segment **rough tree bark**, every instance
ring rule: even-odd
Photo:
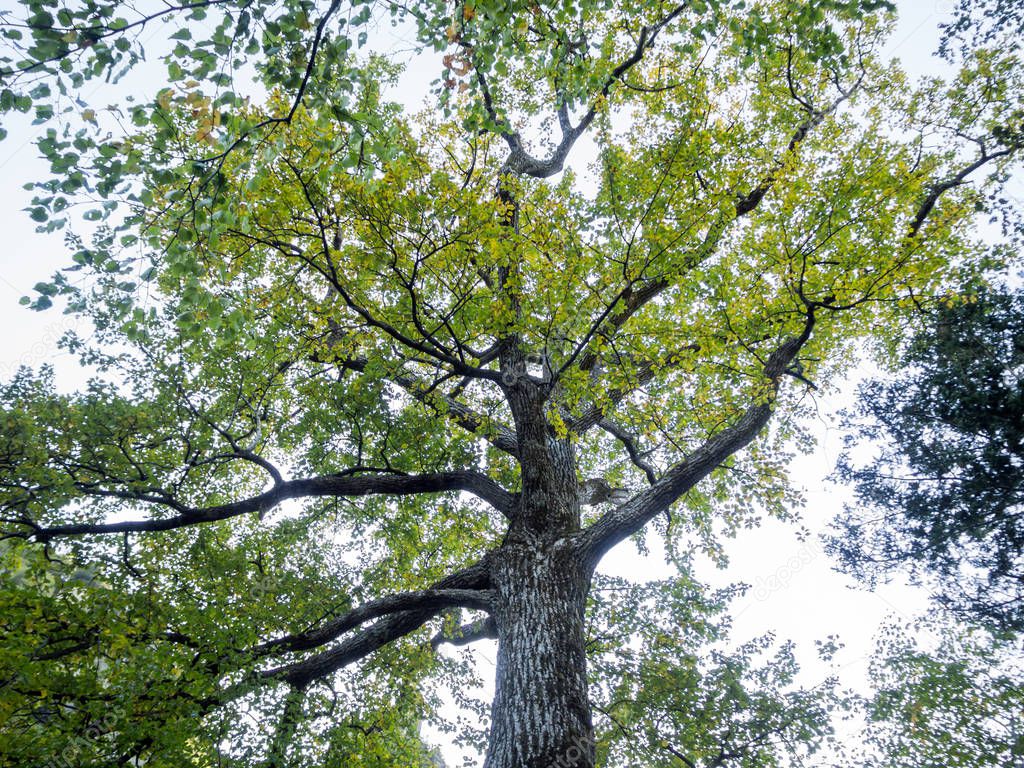
[[[593,727],[589,708],[584,631],[584,614],[592,570],[585,566],[573,538],[580,529],[580,504],[572,440],[557,435],[545,413],[549,386],[528,376],[515,339],[510,337],[508,350],[502,359],[507,395],[515,423],[523,485],[504,544],[488,557],[493,617],[499,643],[490,742],[484,768],[540,768],[552,765],[593,766]]]
[[[551,541],[509,542],[494,555],[491,571],[495,595],[494,612],[499,643],[490,742],[484,768],[546,768],[550,766],[592,767],[594,738],[587,692],[587,676],[584,640],[584,612],[590,577],[567,538]]]

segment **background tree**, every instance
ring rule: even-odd
[[[955,6],[953,20],[944,26],[943,37],[940,46],[940,52],[945,58],[950,59],[960,54],[969,56],[971,51],[979,47],[1019,47],[1021,34],[1024,30],[1024,10],[1015,0],[960,0]]]
[[[742,768],[779,764],[791,766],[820,765],[822,747],[836,749],[834,724],[857,704],[855,697],[840,690],[833,677],[808,690],[794,683],[799,670],[791,643],[777,645],[769,633],[727,651],[728,621],[723,619],[735,589],[710,593],[688,578],[667,582],[654,582],[638,587],[618,579],[603,579],[595,584],[592,623],[596,634],[588,642],[592,679],[591,693],[598,722],[597,764],[604,765],[642,765],[656,768],[728,766]],[[820,658],[829,662],[838,647],[832,638],[818,644]]]
[[[656,688],[654,669],[685,676],[658,644],[589,646],[587,615],[595,568],[614,546],[653,531],[678,560],[692,548],[716,552],[716,538],[765,514],[786,514],[785,466],[802,395],[841,372],[857,340],[897,333],[905,303],[943,289],[949,261],[974,255],[969,226],[975,211],[1012,167],[1020,148],[1021,69],[1013,55],[982,52],[951,82],[912,87],[875,53],[885,38],[877,3],[501,4],[381,6],[416,22],[420,44],[441,50],[441,110],[414,118],[381,93],[396,68],[380,57],[353,58],[376,7],[330,3],[203,3],[117,19],[118,2],[61,8],[29,2],[23,26],[4,30],[13,45],[0,106],[33,111],[46,124],[89,76],[115,74],[139,52],[130,31],[163,18],[179,43],[166,58],[170,85],[122,112],[133,124],[106,135],[118,111],[77,105],[40,140],[52,164],[30,214],[47,230],[66,226],[70,203],[91,198],[89,238],[71,235],[73,267],[38,286],[37,309],[61,297],[95,332],[64,340],[96,377],[81,392],[61,390],[47,371],[22,371],[2,389],[2,529],[12,574],[4,581],[3,753],[16,764],[39,765],[71,738],[88,760],[146,765],[408,765],[430,759],[413,726],[463,670],[434,649],[497,638],[496,692],[489,709],[486,768],[592,766],[599,746],[610,761],[651,746],[650,729],[698,766],[772,759],[782,734],[818,739],[815,697],[791,692],[786,652],[761,668],[743,648],[722,670],[700,672],[725,687],[721,700],[693,690]],[[246,54],[267,99],[243,99],[232,76]],[[596,145],[596,163],[578,174],[562,172],[584,135]],[[595,733],[589,689],[611,692]],[[664,718],[619,712],[624,696]],[[648,746],[615,746],[639,729]],[[744,681],[760,679],[766,693],[753,695]]]
[[[967,618],[984,621],[1000,629],[1024,630],[1024,298],[1019,294],[984,288],[937,303],[900,358],[900,374],[867,383],[861,389],[852,442],[871,441],[877,453],[869,462],[856,462],[848,453],[839,463],[839,476],[855,485],[859,504],[849,509],[831,546],[846,568],[869,582],[902,570],[932,586],[941,602]]]

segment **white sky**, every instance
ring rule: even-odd
[[[872,592],[853,586],[850,579],[835,573],[816,536],[850,498],[846,490],[826,482],[840,449],[840,435],[831,424],[835,409],[842,406],[853,387],[846,388],[846,396],[823,398],[820,405],[821,417],[816,426],[820,445],[814,455],[798,460],[792,476],[806,488],[807,503],[802,523],[814,533],[805,543],[797,540],[797,525],[769,522],[738,537],[729,547],[731,566],[721,573],[707,567],[698,576],[718,584],[742,581],[754,587],[734,605],[734,641],[738,643],[773,629],[780,639],[793,638],[798,644],[798,657],[804,664],[806,682],[821,681],[830,671],[815,665],[814,641],[835,633],[846,644],[837,661],[843,683],[861,688],[876,631],[889,616],[909,617],[924,607],[922,595],[914,589],[894,584]],[[20,187],[27,180],[41,177],[44,171],[31,142],[38,130],[25,119],[5,121],[11,136],[0,145],[0,194],[4,203],[0,211],[0,328],[4,328],[4,342],[0,347],[0,378],[7,379],[17,366],[57,362],[69,382],[81,377],[69,361],[56,355],[55,341],[73,322],[56,311],[34,313],[18,305],[18,298],[31,293],[33,284],[70,262],[59,236],[36,235],[33,222],[20,209],[28,205],[31,195]],[[947,18],[953,4],[947,0],[899,1],[902,17],[888,50],[914,75],[935,74],[944,65],[930,55],[938,41],[937,23]],[[627,544],[602,569],[635,578],[645,571],[654,577],[661,568],[656,558],[639,562]],[[493,662],[493,648],[481,648],[483,670]],[[456,751],[444,749],[450,765],[456,765]],[[11,5],[14,0],[0,0],[0,4]]]

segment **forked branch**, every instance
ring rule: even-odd
[[[450,588],[432,588],[424,590],[393,594],[364,604],[310,631],[269,641],[253,649],[254,654],[260,656],[285,652],[309,650],[320,647],[366,622],[391,614],[416,610],[429,610],[434,611],[454,607],[463,607],[481,610],[490,610],[489,594],[486,590]]]
[[[333,648],[302,660],[263,672],[261,677],[266,680],[280,680],[300,689],[349,665],[364,658],[378,649],[415,631],[445,608],[457,604],[468,605],[450,599],[444,604],[444,600],[423,599],[410,602],[410,608],[386,615],[365,629],[351,636]],[[470,607],[488,609],[486,589],[490,586],[486,564],[478,563],[434,584],[430,591],[458,592],[464,597],[472,591],[478,597]]]
[[[558,106],[557,113],[561,136],[558,144],[547,158],[541,159],[532,156],[526,149],[519,133],[511,129],[498,113],[485,76],[479,68],[475,68],[485,107],[492,121],[509,147],[509,154],[503,166],[503,173],[540,178],[546,178],[561,172],[572,148],[578,139],[585,133],[596,117],[599,103],[609,95],[613,87],[625,74],[642,60],[647,51],[653,47],[661,32],[688,7],[688,3],[679,3],[654,23],[642,27],[637,36],[636,44],[630,55],[616,66],[607,77],[594,101],[576,125],[572,125],[564,99]]]

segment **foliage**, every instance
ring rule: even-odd
[[[869,721],[864,740],[870,749],[857,763],[872,768],[930,768],[947,767],[1000,768],[1018,764],[1024,755],[1024,725],[1020,716],[1024,699],[1024,680],[1020,672],[1020,642],[934,617],[915,626],[891,625],[882,636],[870,673],[876,692],[868,707]],[[934,637],[934,647],[915,638]]]
[[[902,569],[932,584],[943,604],[1004,629],[1024,630],[1024,371],[1024,296],[983,288],[939,302],[901,356],[898,374],[862,385],[853,442],[870,441],[880,451],[867,463],[856,462],[849,453],[839,464],[839,477],[855,484],[859,505],[847,511],[840,534],[831,543],[847,569],[870,581]]]
[[[993,47],[1020,46],[1020,34],[1024,31],[1024,10],[1016,0],[958,0],[954,9],[954,18],[945,28],[939,52],[946,58],[951,59],[958,53],[965,54],[976,47]]]
[[[883,0],[824,0],[812,7],[787,0],[778,13],[736,0],[709,0],[672,8],[633,3],[624,6],[605,1],[566,5],[523,2],[446,3],[439,0],[418,4],[293,0],[199,0],[174,5],[130,6],[115,0],[23,0],[18,10],[0,12],[0,83],[0,112],[26,113],[48,129],[36,146],[51,164],[52,178],[42,183],[30,215],[51,230],[65,226],[70,205],[85,196],[95,201],[86,218],[107,219],[125,195],[132,199],[145,193],[134,181],[143,163],[136,143],[124,141],[125,128],[151,128],[150,145],[164,153],[157,164],[162,173],[204,190],[214,183],[221,160],[231,151],[257,152],[291,121],[300,105],[333,115],[334,119],[360,121],[360,112],[351,100],[365,76],[358,54],[369,50],[369,35],[388,23],[409,31],[424,50],[447,51],[437,71],[441,105],[449,104],[464,87],[474,95],[475,108],[458,116],[465,127],[500,130],[505,110],[533,109],[548,102],[552,90],[572,107],[586,103],[615,77],[614,70],[635,44],[629,34],[647,25],[652,43],[663,19],[686,13],[681,25],[689,53],[727,28],[739,37],[745,61],[797,26],[813,56],[841,56],[843,43],[824,15],[829,12],[855,17],[890,5]],[[83,93],[93,81],[120,84],[140,63],[159,58],[167,69],[158,94],[129,92],[121,104],[90,104]],[[192,132],[201,146],[188,156],[195,162],[180,165],[174,151],[176,127],[163,114],[171,105],[187,109],[194,117]],[[255,85],[257,92],[281,91],[288,96],[273,112],[255,117],[245,109]],[[484,75],[498,79],[494,94],[486,93]],[[156,51],[147,52],[143,42],[154,38]],[[497,110],[483,108],[493,98]]]
[[[794,683],[799,670],[791,643],[776,646],[772,634],[752,639],[735,648],[728,648],[728,621],[721,618],[736,590],[708,593],[686,576],[666,582],[651,582],[639,588],[617,579],[601,580],[595,588],[594,629],[591,645],[595,708],[598,714],[598,765],[642,765],[655,768],[685,765],[692,768],[814,765],[812,756],[833,739],[833,719],[854,706],[854,699],[829,679],[809,690]],[[818,644],[821,657],[827,662],[837,647],[832,639]]]
[[[42,310],[57,302],[91,322],[93,332],[63,340],[95,377],[78,392],[65,392],[49,371],[22,371],[0,389],[0,533],[5,539],[0,747],[13,765],[38,765],[74,741],[85,764],[144,760],[147,766],[429,765],[417,728],[448,691],[457,696],[466,664],[436,650],[498,635],[503,650],[526,637],[577,638],[593,569],[611,548],[648,528],[673,552],[720,552],[720,538],[769,514],[789,515],[785,463],[802,438],[797,424],[807,390],[840,376],[859,340],[892,341],[918,298],[946,291],[951,261],[970,274],[982,259],[970,228],[977,211],[1000,207],[1000,191],[1021,150],[1022,70],[1014,52],[980,51],[951,82],[911,83],[879,55],[890,23],[879,2],[491,3],[392,5],[216,0],[119,20],[120,2],[91,0],[65,8],[27,0],[19,23],[7,25],[1,108],[33,112],[47,130],[38,147],[52,164],[29,214],[47,231],[68,226],[79,201],[92,228],[71,233],[72,263],[25,301]],[[795,665],[787,646],[766,660],[764,639],[729,652],[684,644],[720,638],[686,580],[639,588],[619,601],[594,598],[597,635],[625,614],[621,638],[602,639],[590,657],[607,714],[598,746],[610,762],[665,758],[659,738],[696,761],[759,765],[814,749],[828,733],[819,720],[838,696],[794,689]],[[361,56],[377,11],[396,18],[438,60],[437,109],[411,116],[387,96],[400,68],[385,56]],[[164,21],[173,28],[167,85],[119,113],[76,101],[85,83],[142,58],[133,30]],[[559,656],[540,644],[528,656],[581,678],[582,698],[564,706],[590,738],[584,647]],[[534,679],[498,691],[492,712],[550,707],[552,686]],[[563,586],[559,616],[524,628],[508,612]],[[533,759],[564,745],[570,735],[537,728],[514,744],[551,740]],[[585,135],[597,148],[591,167],[571,167],[568,158]],[[632,648],[627,631],[652,641]],[[806,743],[792,750],[779,733]]]

